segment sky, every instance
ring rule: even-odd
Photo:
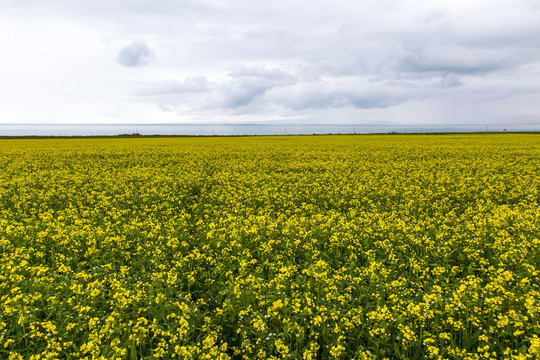
[[[100,0],[84,1],[62,0],[0,0],[0,123],[254,123],[258,122],[339,124],[455,124],[540,123],[540,2],[536,0],[355,0],[271,0]]]

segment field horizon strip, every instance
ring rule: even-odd
[[[0,139],[0,358],[13,359],[495,359],[540,359],[540,134],[494,134],[269,136],[243,137],[140,137],[49,139]]]

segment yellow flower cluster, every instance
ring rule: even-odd
[[[533,134],[470,135],[284,136],[280,137],[29,139],[0,140],[0,359],[169,359],[441,359],[540,358],[540,136]]]

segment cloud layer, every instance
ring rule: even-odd
[[[7,105],[0,108],[0,120],[63,121],[174,122],[288,119],[292,121],[347,122],[393,121],[402,123],[540,121],[540,86],[534,81],[540,74],[540,8],[534,0],[499,0],[496,5],[488,1],[422,0],[338,1],[221,1],[213,0],[174,2],[166,0],[152,2],[99,0],[84,3],[59,0],[44,3],[33,0],[5,5],[0,18],[0,44],[6,51],[0,73],[7,83],[0,92]]]

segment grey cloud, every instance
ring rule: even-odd
[[[255,83],[235,83],[224,88],[227,89],[221,93],[224,99],[223,104],[224,107],[236,108],[248,105],[254,101],[258,97],[265,93],[269,89],[263,85]]]
[[[301,110],[331,108],[351,107],[368,109],[371,108],[382,108],[390,106],[392,103],[388,98],[384,98],[373,96],[361,96],[349,93],[341,92],[333,92],[329,93],[310,93],[308,97],[307,94],[301,94],[287,103],[288,107],[296,111]]]
[[[391,82],[371,79],[365,76],[340,76],[326,75],[315,78],[311,77],[311,69],[296,65],[293,70],[284,66],[235,64],[224,79],[209,81],[204,76],[189,77],[182,81],[172,81],[149,85],[139,92],[139,95],[154,97],[162,109],[167,108],[164,104],[168,103],[174,106],[181,104],[190,109],[233,111],[237,113],[250,113],[279,108],[288,111],[296,111],[345,108],[368,109],[383,109],[413,99],[427,98],[434,95],[432,89],[458,87],[463,84],[457,75],[444,74],[428,82],[416,79]]]
[[[223,106],[235,108],[251,104],[257,98],[261,96],[271,89],[295,83],[296,79],[293,75],[277,67],[269,67],[260,64],[252,65],[237,64],[231,70],[228,75],[228,79],[219,87],[223,97]]]
[[[144,41],[135,39],[128,45],[121,49],[117,57],[117,61],[124,66],[129,67],[137,67],[144,66],[148,65],[153,58],[153,52]]]
[[[164,81],[156,83],[150,83],[140,87],[136,94],[142,97],[148,97],[152,101],[157,101],[163,109],[163,102],[182,103],[186,106],[203,109],[235,109],[249,106],[255,101],[260,98],[269,90],[294,84],[298,79],[291,73],[277,66],[270,66],[262,64],[246,64],[240,63],[232,66],[224,78],[210,81],[204,76],[199,75],[186,77],[183,81],[175,80]]]
[[[402,59],[398,62],[396,70],[421,73],[437,73],[466,74],[484,74],[511,67],[513,64],[513,59],[503,59],[500,55],[488,50],[474,50],[459,48],[448,48],[432,47],[428,49],[417,47],[406,46]]]
[[[439,81],[440,87],[444,88],[457,87],[464,85],[464,84],[460,79],[459,77],[452,75],[446,75]]]
[[[298,84],[292,87],[279,90],[275,89],[268,100],[295,111],[312,109],[333,108],[339,108],[348,107],[365,109],[384,108],[394,105],[406,99],[404,92],[389,88],[384,88],[377,84],[371,84],[372,89],[368,84],[359,84],[355,85],[354,82],[344,83],[334,83],[321,81],[317,83],[306,83]]]

